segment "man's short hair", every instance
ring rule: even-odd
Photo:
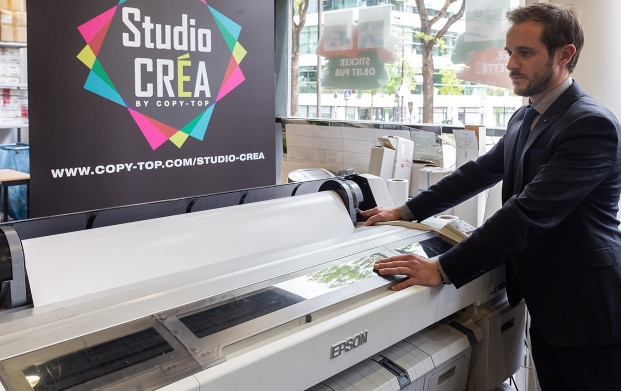
[[[541,24],[543,28],[541,39],[551,56],[556,49],[568,44],[572,44],[576,47],[576,52],[570,61],[566,65],[569,72],[573,71],[577,63],[580,52],[584,42],[584,34],[577,9],[565,7],[552,3],[536,3],[527,7],[520,7],[507,12],[507,19],[513,24],[518,24],[530,21]]]

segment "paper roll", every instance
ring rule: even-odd
[[[252,265],[253,254],[266,254],[315,242],[325,241],[352,233],[354,229],[347,210],[337,193],[326,191],[171,216],[24,240],[22,243],[34,306],[37,307],[100,292],[118,289],[176,273],[209,266],[208,272],[203,271],[204,279],[239,272],[242,262],[250,261],[245,267],[257,269],[258,265]]]
[[[409,181],[406,179],[388,179],[387,182],[387,188],[395,206],[399,206],[404,204],[408,200],[409,188]]]

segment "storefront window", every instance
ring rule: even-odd
[[[505,126],[509,119],[512,115],[514,112],[516,108],[514,107],[494,107],[494,113],[496,122],[496,126],[500,127]]]
[[[472,124],[483,123],[482,112],[480,107],[460,107],[458,111],[458,119],[461,123],[466,124]]]
[[[448,114],[449,108],[447,107],[439,107],[435,106],[434,109],[433,118],[433,122],[437,124],[444,124],[453,125],[450,119]],[[418,117],[413,119],[414,120],[410,122],[423,122],[419,119],[421,119],[423,115],[423,111],[422,107],[419,107],[418,112]]]
[[[426,122],[506,127],[507,110],[521,106],[522,98],[513,94],[505,65],[507,60],[504,50],[504,35],[508,25],[505,16],[507,11],[520,5],[524,0],[467,0],[462,11],[462,0],[455,1],[445,9],[445,0],[425,0],[425,12],[420,13],[414,0],[310,0],[303,19],[297,13],[292,17],[295,24],[304,19],[304,26],[300,29],[298,53],[291,53],[291,58],[298,60],[298,74],[291,87],[292,101],[297,104],[291,110],[291,116],[313,118],[320,112],[322,118],[395,122]],[[432,61],[424,61],[424,43],[438,36],[432,48]],[[425,34],[421,22],[422,17],[431,18],[438,17],[438,21]],[[432,79],[433,88],[427,90],[433,101],[432,105],[426,104],[424,84],[427,77]],[[292,0],[295,7],[301,0]],[[346,100],[347,91],[352,95]]]

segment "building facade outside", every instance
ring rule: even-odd
[[[331,119],[412,123],[422,123],[423,98],[422,91],[422,46],[420,37],[421,23],[415,1],[375,0],[324,0],[319,24],[318,0],[310,0],[305,25],[300,35],[298,117]],[[505,66],[507,58],[504,49],[504,33],[507,27],[505,19],[506,11],[520,5],[519,0],[467,0],[464,15],[448,29],[434,49],[434,100],[433,123],[449,125],[479,125],[504,128],[512,113],[522,105],[522,98],[513,94]],[[317,96],[318,80],[325,79],[330,59],[317,55],[326,44],[319,41],[319,30],[326,34],[331,16],[350,13],[354,31],[364,26],[364,15],[380,13],[388,8],[389,13],[392,60],[385,63],[385,68],[392,81],[374,90],[356,89],[355,82],[350,89],[321,85],[321,114],[317,114]],[[462,1],[458,0],[452,4],[432,28],[433,35],[444,25],[448,17],[458,12]],[[427,11],[430,18],[438,14],[444,4],[444,0],[425,0]],[[321,66],[321,77],[317,74]]]

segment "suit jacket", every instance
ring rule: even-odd
[[[524,298],[532,319],[532,325],[547,342],[559,346],[603,345],[621,343],[621,231],[616,217],[621,189],[621,128],[615,116],[583,91],[575,81],[543,114],[532,130],[520,159],[521,165],[514,167],[515,148],[525,108],[518,109],[509,121],[506,134],[488,153],[464,165],[449,176],[407,203],[417,219],[421,220],[456,205],[503,179],[502,207],[468,238],[440,257],[440,264],[452,283],[459,287],[500,265],[505,264],[508,299],[514,305]]]

